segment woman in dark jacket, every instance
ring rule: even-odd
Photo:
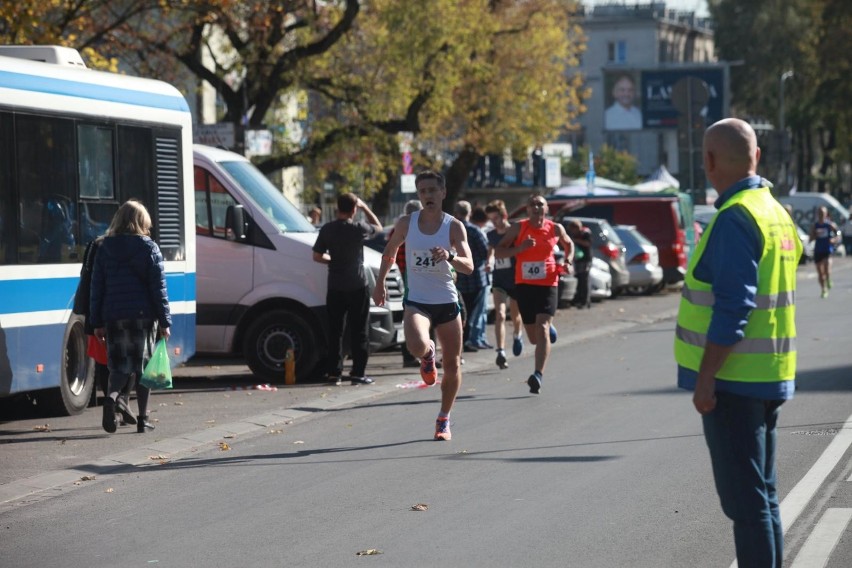
[[[106,432],[116,432],[115,402],[121,390],[129,381],[138,380],[141,375],[144,362],[149,358],[153,348],[155,324],[160,336],[169,339],[171,320],[166,286],[163,257],[158,246],[149,236],[152,225],[150,215],[144,206],[136,200],[129,200],[118,209],[96,256],[91,285],[90,313],[96,337],[107,339],[109,378],[109,394],[104,403],[102,424]],[[149,389],[137,383],[137,401],[139,413],[137,420],[137,432],[142,433],[153,427],[148,418]]]

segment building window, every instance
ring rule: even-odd
[[[626,41],[622,40],[614,42],[608,42],[607,47],[607,59],[608,63],[625,63],[627,60],[626,52],[627,53]]]

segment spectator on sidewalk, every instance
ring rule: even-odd
[[[118,427],[115,412],[117,399],[128,383],[140,380],[145,362],[152,354],[156,334],[167,340],[170,335],[171,317],[165,277],[164,260],[158,245],[150,237],[152,222],[148,210],[138,201],[130,199],[119,207],[95,256],[90,295],[90,314],[95,337],[106,342],[109,368],[108,395],[104,400],[102,426],[109,433],[114,433]],[[136,386],[138,411],[136,422],[138,434],[154,428],[149,420],[148,405],[150,390],[138,382]]]
[[[488,256],[488,247],[486,238],[480,229],[470,221],[471,205],[468,201],[461,200],[454,206],[454,215],[464,226],[473,261],[473,270],[471,274],[458,273],[456,285],[464,303],[467,315],[463,330],[463,352],[476,352],[481,349],[492,348],[485,345],[475,343],[475,339],[480,333],[479,327],[481,320],[481,316],[485,309],[485,303],[488,284],[488,275],[486,271]]]
[[[348,377],[352,385],[373,384],[373,380],[365,375],[369,354],[369,330],[370,291],[364,264],[364,241],[383,229],[380,221],[368,206],[359,198],[350,192],[339,196],[337,202],[337,219],[321,226],[313,249],[313,260],[328,265],[327,307],[329,330],[329,358],[327,372],[329,381],[340,382],[344,364],[343,342],[344,320],[347,324],[350,335],[350,347],[353,364]],[[368,221],[354,221],[358,209],[363,212]]]

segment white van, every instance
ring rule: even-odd
[[[809,231],[816,219],[816,212],[819,207],[825,206],[831,218],[840,229],[849,221],[849,212],[831,195],[827,193],[811,192],[798,192],[790,195],[779,197],[778,201],[783,204],[788,204],[792,206],[794,219],[805,231]]]
[[[287,349],[294,349],[297,379],[302,381],[322,373],[317,364],[327,359],[327,319],[326,315],[327,265],[313,261],[312,250],[318,232],[245,156],[203,145],[194,145],[194,158],[197,252],[197,290],[196,353],[242,354],[253,372],[264,380],[282,382],[284,375],[284,360]],[[389,300],[387,307],[371,306],[370,325],[371,348],[377,350],[405,340],[402,329],[402,277],[395,265],[387,278]],[[364,259],[374,283],[382,255],[365,247]]]

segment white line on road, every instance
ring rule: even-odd
[[[826,565],[833,550],[837,544],[846,527],[852,518],[852,508],[831,508],[826,510],[819,522],[804,544],[791,567],[794,568],[820,568]]]
[[[786,497],[781,504],[781,511],[782,525],[786,531],[796,520],[816,492],[843,456],[852,443],[852,414],[843,426],[817,461],[800,481]]]
[[[791,527],[827,477],[843,456],[852,443],[852,415],[850,415],[835,437],[819,458],[805,475],[780,504],[782,524],[785,533]],[[738,568],[736,560],[732,563],[731,568]]]

